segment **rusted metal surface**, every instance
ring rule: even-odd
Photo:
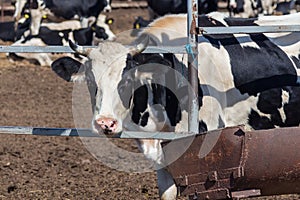
[[[245,132],[242,127],[233,127],[220,130],[212,131],[204,135],[199,135],[194,138],[193,142],[189,148],[179,159],[168,166],[167,170],[175,177],[175,181],[182,195],[188,195],[190,199],[223,199],[236,197],[237,198],[260,195],[270,195],[296,193],[300,193],[300,153],[299,149],[300,139],[300,128],[284,128],[268,130]],[[181,142],[188,138],[185,138],[172,141],[172,145],[164,145],[165,159],[172,159],[179,147]],[[208,134],[212,134],[215,141],[207,139]],[[202,153],[209,150],[207,156]]]

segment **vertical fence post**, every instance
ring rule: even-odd
[[[188,40],[187,44],[186,49],[188,53],[188,77],[193,91],[189,91],[189,105],[188,120],[189,132],[196,133],[200,132],[199,131],[198,114],[199,105],[198,98],[198,54],[197,33],[196,29],[198,25],[198,0],[189,0],[187,1],[188,15],[187,24],[188,36]]]

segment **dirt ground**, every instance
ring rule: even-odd
[[[121,172],[110,168],[100,162],[92,156],[82,143],[81,138],[65,137],[25,136],[19,135],[0,135],[0,199],[102,199],[158,199],[158,190],[156,184],[156,177],[154,172],[140,173],[133,173]],[[6,59],[5,54],[0,53],[0,126],[24,126],[47,127],[74,127],[72,111],[72,94],[73,84],[65,82],[59,78],[48,68],[31,64],[25,61],[12,64]],[[112,26],[113,31],[117,33],[131,29],[134,17],[139,15],[147,18],[147,11],[143,9],[118,9],[107,15],[114,18],[115,22]],[[115,142],[119,145],[125,145],[128,150],[136,152],[137,148],[134,141],[128,140]],[[288,199],[298,199],[297,195],[291,195]]]

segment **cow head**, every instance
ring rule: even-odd
[[[97,49],[85,49],[72,43],[69,44],[78,54],[85,55],[89,60],[83,65],[73,59],[64,57],[53,62],[52,69],[62,78],[68,81],[85,80],[88,86],[91,99],[93,114],[93,119],[92,126],[94,131],[100,133],[112,133],[119,132],[123,130],[158,131],[156,130],[168,131],[173,130],[176,124],[181,118],[179,102],[176,97],[177,95],[172,93],[173,88],[164,87],[165,82],[174,81],[172,80],[166,80],[167,74],[172,72],[170,60],[164,58],[159,54],[140,54],[146,47],[148,39],[142,39],[140,43],[134,48],[129,48],[115,42],[104,42],[100,43]],[[79,69],[81,65],[84,73],[79,76]]]
[[[109,18],[107,19],[106,15],[100,14],[98,17],[96,24],[101,27],[105,29],[105,32],[108,36],[107,40],[112,41],[114,41],[116,39],[116,35],[114,34],[110,28],[110,25],[113,24],[114,20],[111,18]]]
[[[123,71],[126,67],[126,60],[129,55],[133,55],[140,52],[145,48],[145,44],[140,44],[135,48],[129,49],[118,43],[110,42],[102,42],[97,49],[89,49],[83,50],[78,46],[70,42],[70,46],[78,53],[87,57],[88,57],[89,61],[83,65],[84,71],[84,78],[88,85],[93,109],[94,120],[92,124],[94,131],[99,132],[105,131],[106,132],[118,132],[122,130],[123,122],[128,117],[129,111],[127,105],[124,105],[117,92],[125,88],[131,83],[124,81],[122,83],[122,75]],[[57,60],[52,64],[52,68],[59,76],[68,81],[73,81],[78,78],[78,73],[81,63],[70,58],[63,57]]]
[[[104,8],[103,11],[106,12],[111,12],[112,8],[111,7],[111,0],[106,0],[107,4]]]

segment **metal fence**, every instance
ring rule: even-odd
[[[288,32],[293,32],[300,31],[300,25],[254,26],[208,27],[198,27],[198,12],[197,8],[198,0],[188,0],[188,21],[187,44],[184,46],[171,47],[171,46],[158,47],[154,46],[148,46],[143,53],[171,53],[188,54],[189,80],[193,90],[193,95],[189,94],[190,98],[189,107],[189,128],[188,133],[198,134],[198,131],[198,81],[198,64],[197,39],[198,35],[213,34],[231,34],[254,33]],[[69,46],[0,46],[0,52],[31,53],[75,53]],[[36,131],[31,131],[32,134],[38,132],[42,135],[51,135],[51,130],[57,133],[55,129],[29,128]],[[167,133],[171,136],[164,136],[167,134],[153,133],[155,134],[148,133],[146,134],[155,135],[155,139],[177,138],[176,133]],[[9,129],[5,127],[0,128],[0,132],[12,133],[13,130],[24,130],[17,127],[10,127]],[[136,134],[135,132],[134,137],[140,137],[145,138],[144,133]],[[63,132],[71,130],[71,133],[74,133],[74,130],[69,129],[59,130]],[[93,46],[86,46],[85,48],[96,48]],[[131,135],[127,131],[125,135]]]

